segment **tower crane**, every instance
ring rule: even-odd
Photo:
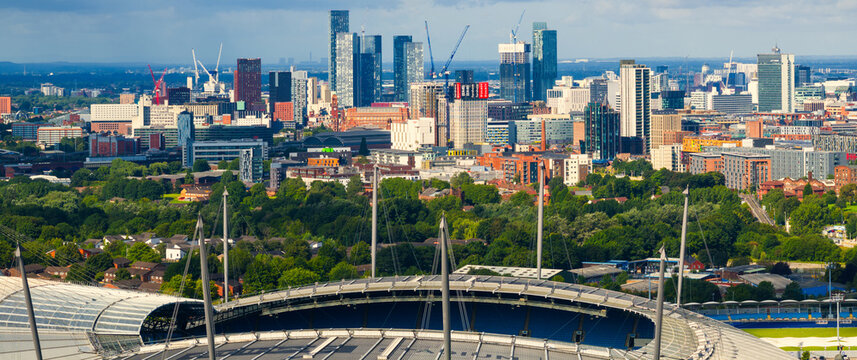
[[[425,26],[428,46],[429,48],[431,69],[429,75],[432,80],[437,79],[439,75],[444,75],[444,93],[448,93],[449,86],[449,73],[448,69],[464,37],[470,26],[469,24],[465,26],[448,58],[439,72],[435,72],[435,68],[427,21],[425,21]]]
[[[510,40],[513,44],[517,42],[517,37],[520,25],[524,16],[526,10],[524,9],[521,14],[517,23],[514,29],[511,30],[510,36]]]
[[[430,70],[429,77],[433,79],[435,78],[435,69],[431,44],[429,32],[428,27],[428,23],[426,19],[425,22],[425,28],[430,59],[430,66],[431,66]]]
[[[197,61],[195,54],[195,49],[192,48],[193,63],[194,69],[194,84],[193,82],[194,87],[196,87],[198,83],[199,78],[199,74],[198,70]]]
[[[164,84],[163,80],[165,75],[167,71],[167,68],[164,69],[164,71],[158,80],[155,80],[154,74],[150,65],[148,65],[154,86],[153,95],[154,93],[154,101],[156,105],[161,105],[161,96],[162,88]]]

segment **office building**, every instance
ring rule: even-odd
[[[776,112],[793,113],[795,109],[794,93],[795,85],[795,75],[794,54],[782,54],[779,48],[774,48],[771,54],[758,54],[758,68],[757,72],[758,82],[758,108],[759,112]]]
[[[571,154],[564,160],[563,173],[563,183],[567,186],[575,186],[580,182],[585,180],[587,175],[592,171],[592,157],[588,154]]]
[[[60,87],[55,86],[51,83],[44,83],[40,85],[40,90],[43,96],[56,96],[61,97],[65,95],[65,89]]]
[[[362,53],[358,55],[357,72],[355,79],[355,101],[354,106],[358,107],[363,106],[371,106],[374,101],[375,85],[374,79],[375,71],[374,54],[366,53]]]
[[[532,62],[533,70],[533,100],[546,100],[546,92],[552,87],[557,76],[557,34],[556,30],[548,30],[545,22],[533,22],[533,58]]]
[[[664,135],[667,132],[676,132],[681,131],[681,116],[676,112],[672,110],[662,110],[652,112],[651,127],[651,147],[654,149],[665,144]]]
[[[411,151],[415,151],[420,148],[435,146],[436,136],[436,127],[434,118],[422,118],[418,119],[409,119],[403,122],[395,122],[391,124],[391,133],[392,149]]]
[[[397,101],[408,101],[409,97],[408,95],[409,89],[407,74],[407,57],[405,49],[407,43],[412,43],[412,36],[408,35],[399,35],[393,37],[393,54],[394,76],[394,99]]]
[[[269,72],[269,112],[273,114],[276,110],[274,106],[278,103],[292,102],[292,76],[291,72],[279,71]]]
[[[642,64],[636,64],[634,60],[621,60],[620,65],[620,104],[619,109],[621,122],[620,133],[622,137],[638,137],[643,139],[644,145],[643,153],[648,154],[650,147],[649,135],[651,115],[650,69]]]
[[[264,111],[264,104],[261,98],[261,59],[257,58],[253,59],[238,58],[237,61],[237,67],[235,71],[234,88],[235,98],[235,102],[243,101],[246,109],[257,111]]]
[[[328,81],[330,84],[331,89],[337,90],[337,62],[339,58],[337,48],[337,34],[349,32],[349,10],[331,10],[329,18],[330,20],[330,29],[329,33],[330,41],[329,46]]]
[[[795,106],[796,110],[800,110],[807,111],[803,105],[813,100],[821,101],[822,105],[825,97],[825,90],[823,86],[818,86],[806,85],[804,86],[800,86],[795,88]]]
[[[527,120],[514,121],[515,132],[516,136],[516,143],[521,144],[539,144],[543,141],[542,136],[542,124],[544,121],[544,133],[548,145],[561,144],[569,144],[573,142],[574,134],[573,122],[569,115],[547,114],[530,115]]]
[[[361,68],[365,68],[365,75],[361,77],[362,85],[363,97],[371,100],[367,103],[362,104],[368,106],[373,102],[377,102],[381,101],[382,93],[382,39],[381,35],[363,35],[361,41],[362,46],[361,55]],[[368,64],[363,64],[364,60]]]
[[[690,108],[697,110],[712,110],[712,100],[714,93],[707,91],[692,91],[690,94]]]
[[[115,121],[132,121],[138,114],[139,105],[134,104],[94,104],[90,106],[90,119],[92,122]]]
[[[795,87],[807,86],[812,84],[811,75],[811,67],[804,65],[795,65]]]
[[[612,160],[619,153],[620,139],[620,115],[608,105],[603,103],[590,103],[584,110],[585,134],[585,142],[581,152],[591,155],[593,160]]]
[[[404,107],[353,107],[345,110],[344,119],[341,130],[346,131],[349,129],[358,127],[363,128],[369,128],[385,130],[391,130],[391,123],[404,123],[408,118],[408,108]]]
[[[78,138],[83,137],[83,129],[79,127],[66,127],[42,126],[37,129],[37,137],[36,142],[46,148],[60,143],[63,138]]]
[[[180,87],[176,88],[168,88],[167,93],[168,105],[183,105],[191,103],[191,92],[190,88],[186,87]]]
[[[723,172],[723,159],[721,154],[717,153],[688,153],[689,165],[688,169],[691,174],[701,174],[711,172]]]
[[[523,102],[529,102],[532,97],[530,55],[531,49],[530,44],[519,41],[515,43],[503,44],[499,44],[498,48],[500,56],[500,98],[518,103]]]
[[[5,96],[0,96],[0,115],[5,114],[7,114],[11,113],[11,97]]]
[[[41,127],[53,126],[51,124],[43,123],[15,122],[11,124],[12,136],[19,138],[24,141],[36,141],[38,138],[38,129]]]
[[[582,87],[555,86],[547,91],[547,105],[553,114],[559,114],[582,113],[587,104],[592,103],[592,97],[590,92],[590,88]]]
[[[517,141],[515,121],[488,119],[486,130],[486,140],[487,144],[504,146],[516,143]]]
[[[501,100],[492,100],[488,102],[488,117],[495,120],[526,120],[528,116],[532,114],[532,104],[528,103],[513,103],[509,101]]]
[[[660,91],[661,109],[664,110],[673,110],[684,109],[685,93],[684,91]]]
[[[738,190],[749,190],[757,188],[762,183],[772,180],[771,173],[772,164],[770,156],[761,154],[739,152],[723,154],[723,168],[722,172],[725,178],[725,187]]]
[[[685,167],[682,160],[681,144],[670,144],[668,145],[661,145],[654,147],[651,152],[652,166],[654,170],[666,169],[667,170],[677,172],[685,172]]]
[[[732,94],[728,95],[711,95],[711,109],[726,114],[748,114],[754,112],[754,107],[752,101],[752,95],[748,94]]]
[[[481,99],[459,99],[449,103],[449,135],[455,149],[463,149],[465,144],[471,143],[474,144],[485,142],[488,116],[487,113],[487,100]]]
[[[271,128],[264,126],[210,125],[208,126],[195,126],[192,133],[194,141],[224,140],[244,138],[262,139],[269,144],[273,144],[273,135],[276,131]],[[150,142],[151,136],[156,134],[163,137],[163,144],[164,148],[173,148],[178,146],[178,127],[145,127],[143,128],[133,128],[134,137],[139,137],[141,142],[141,150],[149,149],[152,144]]]
[[[89,134],[89,157],[112,157],[134,155],[138,154],[140,150],[140,143],[138,138],[127,138],[121,135],[97,134]]]
[[[235,139],[233,140],[203,141],[193,141],[189,149],[185,148],[184,152],[189,152],[188,156],[185,156],[186,161],[185,166],[192,166],[193,162],[198,159],[207,160],[211,165],[222,161],[231,161],[239,158],[239,179],[243,181],[256,182],[261,180],[263,176],[263,163],[268,157],[268,143],[260,139]]]
[[[194,114],[190,112],[185,111],[179,114],[178,113],[177,124],[177,135],[176,139],[177,143],[177,146],[183,147],[187,146],[194,141],[195,129],[194,118]]]
[[[360,71],[360,39],[357,33],[338,33],[336,40],[336,80],[335,89],[338,100],[338,106],[342,108],[354,107],[359,101],[358,95],[360,83],[359,81]]]

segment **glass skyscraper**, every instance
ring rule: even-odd
[[[361,86],[362,91],[368,91],[368,94],[361,95],[365,98],[372,98],[369,103],[381,100],[382,94],[382,39],[381,35],[368,35],[362,37],[361,41],[362,45],[362,55],[371,55],[365,59],[370,62],[366,66],[371,67],[371,73],[366,74],[370,78],[360,78],[365,84]],[[365,57],[361,55],[361,61]]]
[[[273,114],[276,102],[288,102],[292,100],[292,77],[290,72],[269,72],[269,112]]]
[[[355,33],[338,33],[336,40],[337,55],[336,62],[336,81],[334,89],[338,98],[338,105],[343,108],[352,107],[360,101],[357,97],[359,89],[360,63],[360,37]]]
[[[607,104],[591,102],[584,109],[585,142],[582,151],[591,155],[594,160],[612,160],[619,151],[620,144],[619,123],[619,113],[614,110]]]
[[[406,55],[405,50],[406,44],[412,42],[412,36],[408,35],[399,35],[393,37],[393,50],[394,72],[394,81],[395,101],[408,101],[409,84],[407,80],[407,76]]]
[[[405,60],[406,88],[408,92],[410,89],[410,84],[421,82],[425,79],[424,68],[424,61],[423,42],[410,42],[405,44]]]
[[[774,48],[771,54],[758,54],[758,67],[757,71],[758,81],[758,110],[761,112],[767,112],[780,111],[790,113],[794,112],[795,67],[793,54],[782,54],[778,48]]]
[[[546,22],[533,22],[533,86],[533,100],[546,100],[546,92],[553,87],[557,76],[557,34],[556,30],[548,30]]]
[[[499,44],[498,48],[500,56],[500,98],[518,103],[523,102],[530,102],[532,95],[530,57],[531,48],[530,44],[518,41],[517,43]]]
[[[331,89],[336,89],[337,79],[337,34],[349,32],[349,10],[330,10],[330,50],[328,73],[328,79]]]

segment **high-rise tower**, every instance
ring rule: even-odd
[[[360,84],[360,37],[355,33],[338,33],[336,39],[337,56],[336,61],[336,85],[334,89],[338,98],[338,105],[343,108],[357,106],[360,100],[357,98]]]
[[[330,50],[328,73],[328,79],[331,89],[336,89],[337,71],[337,34],[349,32],[349,10],[330,10]]]
[[[408,35],[393,36],[393,51],[394,73],[394,81],[395,101],[408,101],[409,84],[407,80],[407,74],[406,51],[405,53],[406,44],[412,42],[412,36]]]
[[[636,64],[634,60],[620,60],[620,100],[619,104],[620,120],[620,134],[624,137],[637,137],[643,139],[644,153],[648,153],[650,146],[649,136],[651,113],[651,69],[641,64]]]
[[[361,90],[367,93],[362,96],[367,99],[371,99],[369,103],[381,100],[382,92],[382,39],[381,35],[366,35],[361,38],[362,50],[361,60],[366,55],[371,55],[364,58],[370,63],[360,66],[365,66],[368,73],[366,78],[361,78],[362,83]]]
[[[234,87],[235,95],[235,101],[244,101],[247,109],[251,110],[264,111],[264,105],[261,98],[261,59],[257,58],[253,59],[238,58],[237,61],[237,68],[235,71]]]
[[[499,44],[498,48],[500,56],[500,97],[504,99],[517,103],[530,101],[532,97],[530,60],[531,45],[520,41],[512,43],[504,44]]]
[[[791,113],[795,110],[794,100],[795,86],[795,73],[794,54],[782,54],[780,49],[775,47],[770,54],[758,54],[758,68],[757,72],[758,80],[758,108],[759,112],[772,112],[777,111]]]
[[[555,81],[557,76],[557,34],[556,30],[548,30],[546,22],[533,22],[533,83],[532,87],[533,91],[533,100],[546,100],[546,92],[553,87]]]

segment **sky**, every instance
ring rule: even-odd
[[[218,44],[223,43],[223,63],[233,65],[236,57],[261,57],[264,64],[276,64],[280,58],[292,57],[299,61],[327,57],[329,41],[329,9],[350,9],[350,31],[383,35],[383,62],[392,62],[392,35],[412,35],[415,41],[425,41],[424,20],[428,20],[436,63],[444,63],[466,23],[471,26],[456,56],[460,60],[490,60],[498,58],[497,43],[508,41],[510,32],[525,10],[518,37],[529,42],[532,37],[532,21],[545,21],[558,32],[559,59],[674,57],[728,57],[732,50],[736,57],[748,58],[777,44],[784,51],[800,56],[857,55],[857,38],[854,34],[853,20],[857,14],[857,0],[473,0],[469,1],[439,0],[149,0],[142,1],[105,0],[1,0],[0,5],[0,61],[23,62],[98,62],[191,63],[191,48],[196,48],[197,57],[207,64],[216,62]]]

